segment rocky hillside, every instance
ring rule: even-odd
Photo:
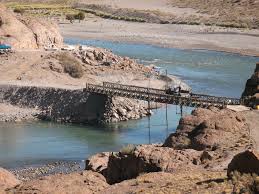
[[[16,15],[11,11],[7,10],[7,8],[0,3],[0,42],[8,44],[17,49],[25,48],[30,49],[35,49],[44,47],[53,44],[60,47],[63,43],[63,39],[59,32],[57,27],[54,23],[40,19],[35,18],[31,17],[25,17],[20,15]]]
[[[257,63],[256,66],[254,73],[255,74],[252,74],[251,78],[248,79],[246,84],[245,89],[242,95],[242,98],[244,98],[245,104],[248,106],[255,108],[258,106],[259,106],[259,63]]]

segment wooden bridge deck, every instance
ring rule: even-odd
[[[161,103],[164,103],[176,105],[192,107],[197,107],[208,108],[209,106],[213,106],[221,108],[225,107],[228,105],[240,105],[240,99],[224,97],[220,97],[193,93],[189,94],[178,93],[172,94],[166,94],[165,90],[150,88],[128,85],[117,84],[117,83],[104,82],[103,85],[86,84],[86,87],[84,91],[94,93],[103,94],[111,96],[117,96],[136,99]]]

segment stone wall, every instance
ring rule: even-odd
[[[107,96],[103,95],[86,93],[81,90],[72,90],[46,87],[46,88],[41,87],[19,86],[5,85],[0,87],[0,102],[5,103],[9,103],[20,107],[24,107],[35,108],[41,110],[42,114],[38,115],[44,120],[49,120],[65,122],[82,123],[96,122],[104,120],[104,116],[106,111],[106,105],[109,101]]]

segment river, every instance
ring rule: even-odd
[[[169,106],[168,116],[169,120],[169,128],[166,127],[165,114],[165,107],[154,111],[154,115],[151,116],[150,123],[151,126],[149,131],[148,124],[148,118],[144,118],[140,120],[124,122],[102,126],[87,126],[67,124],[61,124],[45,122],[11,123],[1,123],[0,128],[0,166],[7,168],[23,167],[29,165],[43,164],[55,161],[80,161],[95,153],[103,151],[118,151],[123,145],[132,144],[153,143],[162,142],[168,134],[174,131],[179,121],[180,116],[176,106]],[[243,56],[236,54],[203,50],[186,50],[167,48],[141,44],[132,44],[104,41],[85,40],[75,39],[66,39],[65,41],[70,44],[84,44],[107,48],[120,55],[133,58],[146,65],[154,64],[163,68],[167,69],[169,73],[179,77],[192,87],[194,92],[223,96],[236,97],[240,97],[246,81],[249,78],[255,67],[255,63],[259,61],[258,57]],[[184,114],[190,113],[190,109],[184,108]]]

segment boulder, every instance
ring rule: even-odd
[[[193,150],[176,150],[169,148],[162,147],[157,145],[142,145],[130,149],[124,150],[118,153],[110,153],[109,155],[106,153],[96,155],[88,159],[86,163],[86,170],[91,170],[103,174],[109,184],[113,184],[129,179],[137,177],[139,174],[143,173],[163,171],[166,172],[172,172],[179,169],[196,168],[195,164],[193,164],[193,161],[201,156],[201,152]]]
[[[117,107],[117,112],[122,116],[126,116],[127,114],[127,110],[123,109],[125,108],[120,107],[118,109]]]
[[[240,114],[227,109],[223,109],[221,110],[213,108],[209,109],[200,109],[200,108],[193,111],[192,114],[181,119],[178,127],[175,133],[171,134],[165,141],[163,145],[165,147],[170,147],[180,149],[188,148],[198,150],[214,150],[220,147],[231,147],[240,141],[241,137],[246,137],[249,133],[249,129],[244,117]]]
[[[228,168],[227,173],[229,177],[231,174],[231,172],[237,171],[243,174],[243,173],[247,173],[254,174],[252,173],[259,175],[259,153],[255,151],[247,150],[244,152],[240,153],[235,156],[234,157],[228,166]]]
[[[14,187],[20,184],[20,181],[16,179],[16,178],[13,174],[2,168],[0,168],[0,192],[8,188]]]
[[[41,19],[35,18],[28,18],[24,16],[17,16],[12,12],[8,10],[0,3],[0,16],[1,20],[0,31],[0,38],[2,42],[6,44],[10,44],[13,48],[20,49],[24,48],[29,49],[33,49],[42,48],[49,45],[53,44],[58,47],[63,44],[63,39],[61,35],[58,30],[57,26],[52,22]]]
[[[86,161],[86,169],[84,170],[92,170],[96,172],[98,172],[102,174],[105,174],[105,169],[106,171],[109,160],[110,154],[109,152],[102,152],[104,153],[99,153],[95,155],[94,155],[88,159]]]

